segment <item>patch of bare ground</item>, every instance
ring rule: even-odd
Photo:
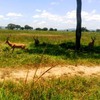
[[[0,81],[7,80],[11,80],[15,81],[24,80],[27,78],[27,80],[32,80],[34,76],[35,72],[36,72],[36,76],[37,78],[41,76],[42,74],[42,77],[46,78],[50,77],[49,78],[53,76],[54,77],[59,77],[64,75],[65,76],[78,76],[87,77],[85,76],[90,77],[95,77],[93,76],[98,77],[100,76],[100,66],[94,66],[90,67],[86,66],[76,66],[68,65],[64,66],[58,65],[52,68],[48,67],[43,67],[38,69],[37,71],[37,73],[35,68],[33,69],[28,69],[22,68],[18,69],[14,68],[0,68]],[[47,73],[44,73],[45,72]]]

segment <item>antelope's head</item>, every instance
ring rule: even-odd
[[[95,37],[91,37],[92,42],[94,43],[96,39]]]
[[[9,39],[9,37],[7,37],[5,43],[8,43]]]

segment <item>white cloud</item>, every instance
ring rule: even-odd
[[[36,22],[33,22],[35,26],[40,25],[38,27],[48,26],[48,27],[52,26],[50,27],[59,27],[59,28],[64,26],[62,25],[66,26],[66,24],[70,24],[67,26],[71,26],[71,24],[74,28],[75,24],[75,18],[74,20],[69,17],[70,15],[69,16],[67,15],[63,16],[54,14],[51,13],[46,11],[47,10],[43,10],[43,11],[40,12],[42,13],[38,13],[35,15],[33,15],[33,19],[36,20]],[[68,14],[69,14],[69,13],[68,12]],[[37,20],[38,20],[39,21],[37,21]]]
[[[82,17],[84,21],[100,21],[100,14],[97,14],[95,10],[91,11],[93,12],[89,12],[83,11],[82,13]]]
[[[9,18],[4,16],[5,15],[0,15],[0,20],[9,20]]]
[[[39,21],[37,20],[32,21],[35,23],[36,23]]]
[[[75,19],[76,15],[76,11],[74,10],[67,12],[66,17],[69,19]]]
[[[37,24],[42,25],[46,24],[46,21],[42,21]]]
[[[40,18],[53,21],[62,21],[62,17],[58,15],[52,14],[48,12],[45,10],[42,11],[42,12],[33,16],[33,18]]]
[[[45,21],[40,20],[40,21],[38,20],[34,20],[33,23],[33,27],[38,28],[36,27],[41,27],[42,28],[46,26],[47,28],[47,22]]]
[[[9,13],[5,16],[12,17],[20,17],[24,16],[20,13],[11,13],[13,12]]]
[[[40,16],[38,15],[34,15],[33,18],[40,18]]]
[[[96,10],[94,10],[90,12],[84,11],[82,11],[82,19],[85,21],[100,21],[100,14],[98,14],[97,15]],[[66,16],[68,19],[75,19],[76,17],[76,11],[74,10],[72,11],[67,13]]]
[[[2,15],[0,15],[0,19],[3,19],[5,17]]]
[[[36,9],[35,11],[36,11],[34,15],[32,16],[33,20],[34,21],[30,21],[30,24],[34,26],[32,27],[49,27],[47,28],[53,27],[61,29],[62,27],[63,29],[66,28],[64,29],[69,28],[75,28],[76,26],[76,10],[73,10],[68,12],[64,15],[62,15],[54,14],[45,10]],[[95,8],[94,10],[93,10],[89,12],[86,11],[82,11],[82,26],[89,28],[98,28],[100,26],[99,22],[100,24],[100,14],[96,12]],[[13,22],[18,22],[21,20],[18,20],[18,18],[24,16],[20,13],[9,13],[5,15],[0,15],[0,20],[6,20],[10,22],[12,21]],[[29,21],[31,19],[30,17]],[[26,23],[26,20],[25,21]]]
[[[33,15],[33,19],[36,20],[38,20],[36,24],[35,22],[35,25],[41,25],[50,26],[51,25],[57,27],[55,26],[60,27],[64,27],[64,25],[67,29],[67,27],[71,28],[72,27],[76,27],[76,11],[74,10],[68,12],[64,15],[60,15],[54,14],[51,13],[46,11],[47,10],[45,10],[41,11],[42,12],[35,14],[37,15]],[[100,22],[100,14],[96,13],[96,10],[94,10],[90,12],[84,11],[82,11],[82,23],[85,27],[89,27],[89,28],[93,27],[93,28],[96,27],[96,24],[94,23],[98,22],[96,23]],[[88,23],[92,23],[92,25],[90,24]],[[93,26],[94,24],[94,27]]]
[[[43,19],[51,21],[60,22],[64,23],[66,20],[71,20],[75,19],[75,16],[76,14],[74,10],[70,12],[69,12],[65,15],[64,16],[53,14],[49,12],[48,12],[45,10],[42,11],[42,12],[33,16],[33,18],[38,19],[42,19],[43,21]]]
[[[37,12],[41,12],[41,10],[39,9],[34,10]]]

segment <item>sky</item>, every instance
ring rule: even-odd
[[[76,0],[0,0],[0,26],[6,26],[10,23],[11,23],[23,26],[25,25],[29,25],[33,27],[33,29],[38,28],[36,27],[45,28],[43,27],[52,28],[63,29],[76,28]],[[100,29],[100,0],[82,0],[82,27],[86,27],[88,29]]]

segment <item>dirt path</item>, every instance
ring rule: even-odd
[[[78,67],[72,66],[62,66],[58,65],[60,66],[56,66],[43,75],[42,77],[53,77],[51,76],[59,77],[63,75],[72,76],[78,75],[81,76],[91,76],[89,77],[95,76],[99,77],[100,75],[100,66],[94,66],[90,67],[86,66],[76,66]],[[22,79],[22,80],[24,79],[25,81],[26,76],[28,80],[32,80],[36,69],[28,69],[30,70],[23,68],[25,69],[20,68],[22,69],[17,69],[11,68],[13,69],[9,68],[0,68],[0,81],[3,81],[4,79],[7,80],[13,80],[17,81]],[[51,67],[43,67],[45,68],[40,68],[37,70],[37,74],[36,74],[38,78],[42,73],[43,73]]]

